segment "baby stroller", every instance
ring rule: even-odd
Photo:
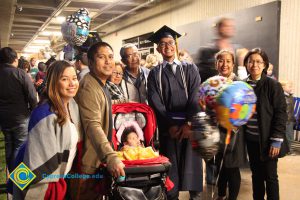
[[[125,170],[126,176],[124,180],[113,180],[111,193],[109,199],[148,200],[155,200],[166,199],[166,189],[165,184],[167,177],[167,173],[171,165],[167,158],[160,155],[158,158],[148,159],[143,160],[123,161],[125,165]],[[144,135],[144,146],[146,147],[150,146],[154,148],[156,128],[156,119],[153,111],[147,104],[133,103],[125,103],[123,104],[116,104],[112,106],[113,119],[113,123],[112,144],[115,150],[119,149],[120,142],[118,141],[117,134],[119,128],[125,123],[131,121],[136,121],[137,123],[143,131]]]

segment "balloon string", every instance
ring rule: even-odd
[[[231,134],[232,129],[231,128],[227,130],[226,138],[225,143],[227,146],[230,142]]]
[[[228,129],[227,132],[225,141],[225,145],[222,158],[221,160],[220,167],[218,171],[217,179],[216,180],[216,184],[218,184],[220,173],[222,169],[223,165],[224,159],[228,145],[230,142],[231,133],[231,129]],[[215,186],[213,186],[212,198],[213,198],[216,191],[215,191],[217,187]]]

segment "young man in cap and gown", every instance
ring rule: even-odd
[[[148,97],[149,105],[154,109],[157,119],[159,131],[160,151],[163,155],[167,156],[172,164],[171,168],[168,175],[174,183],[174,188],[167,193],[168,199],[178,199],[179,191],[190,191],[190,199],[200,199],[203,186],[202,158],[193,151],[189,140],[190,134],[190,122],[193,115],[200,111],[200,107],[197,102],[197,95],[200,82],[200,76],[196,66],[192,63],[180,62],[175,55],[177,51],[176,40],[181,35],[166,26],[163,26],[148,39],[157,44],[157,51],[163,56],[163,62],[151,70],[148,79]]]

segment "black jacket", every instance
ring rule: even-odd
[[[284,156],[288,151],[288,147],[286,141],[286,127],[287,115],[286,110],[287,106],[286,104],[284,92],[280,83],[273,79],[268,77],[263,73],[254,90],[257,97],[257,102],[256,107],[258,120],[259,132],[260,152],[261,160],[269,159],[268,155],[271,141],[271,138],[283,138],[284,140],[282,144],[279,157]]]
[[[8,64],[2,64],[0,67],[0,125],[4,128],[11,128],[24,122],[25,119],[28,119],[32,109],[36,106],[37,102],[37,96],[35,88],[28,75],[24,70],[20,69]]]

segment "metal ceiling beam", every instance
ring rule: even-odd
[[[32,25],[20,24],[13,24],[12,27],[17,27],[30,28],[38,29],[40,26],[36,25]]]
[[[63,10],[66,12],[75,12],[80,8],[76,7],[67,7]],[[88,11],[91,12],[98,12],[99,10],[100,9],[94,8],[88,8],[87,6]]]
[[[116,6],[121,4],[121,3],[125,1],[126,0],[118,0],[113,3],[109,4],[105,6],[101,9],[98,10],[96,15],[93,16],[93,20],[94,19],[98,17],[106,11]]]
[[[50,23],[53,18],[58,16],[62,11],[62,10],[70,4],[72,0],[63,0],[57,7],[57,8],[46,21],[38,30],[28,43],[27,43],[23,49],[24,50],[31,42],[37,38],[39,33],[45,29]]]
[[[51,6],[47,6],[38,4],[29,4],[23,3],[19,3],[16,5],[20,8],[21,6],[24,10],[24,8],[34,9],[49,10],[56,10],[56,8]]]
[[[33,14],[35,13],[29,14],[24,14],[26,13],[22,14],[24,13],[20,14],[15,14],[16,17],[39,17],[48,18],[49,16],[50,15],[42,14]]]
[[[15,33],[19,32],[28,33],[32,33],[32,35],[34,35],[36,31],[35,30],[21,29],[17,28],[13,28],[11,32],[14,34]]]
[[[123,17],[124,16],[129,14],[137,10],[150,4],[154,2],[152,1],[148,1],[130,10],[125,12],[118,16],[108,21],[93,28],[90,30],[94,31],[104,26],[113,22],[118,19]]]
[[[15,17],[14,22],[19,22],[34,23],[38,23],[36,24],[40,23],[44,23],[44,21],[36,19],[21,17]]]

